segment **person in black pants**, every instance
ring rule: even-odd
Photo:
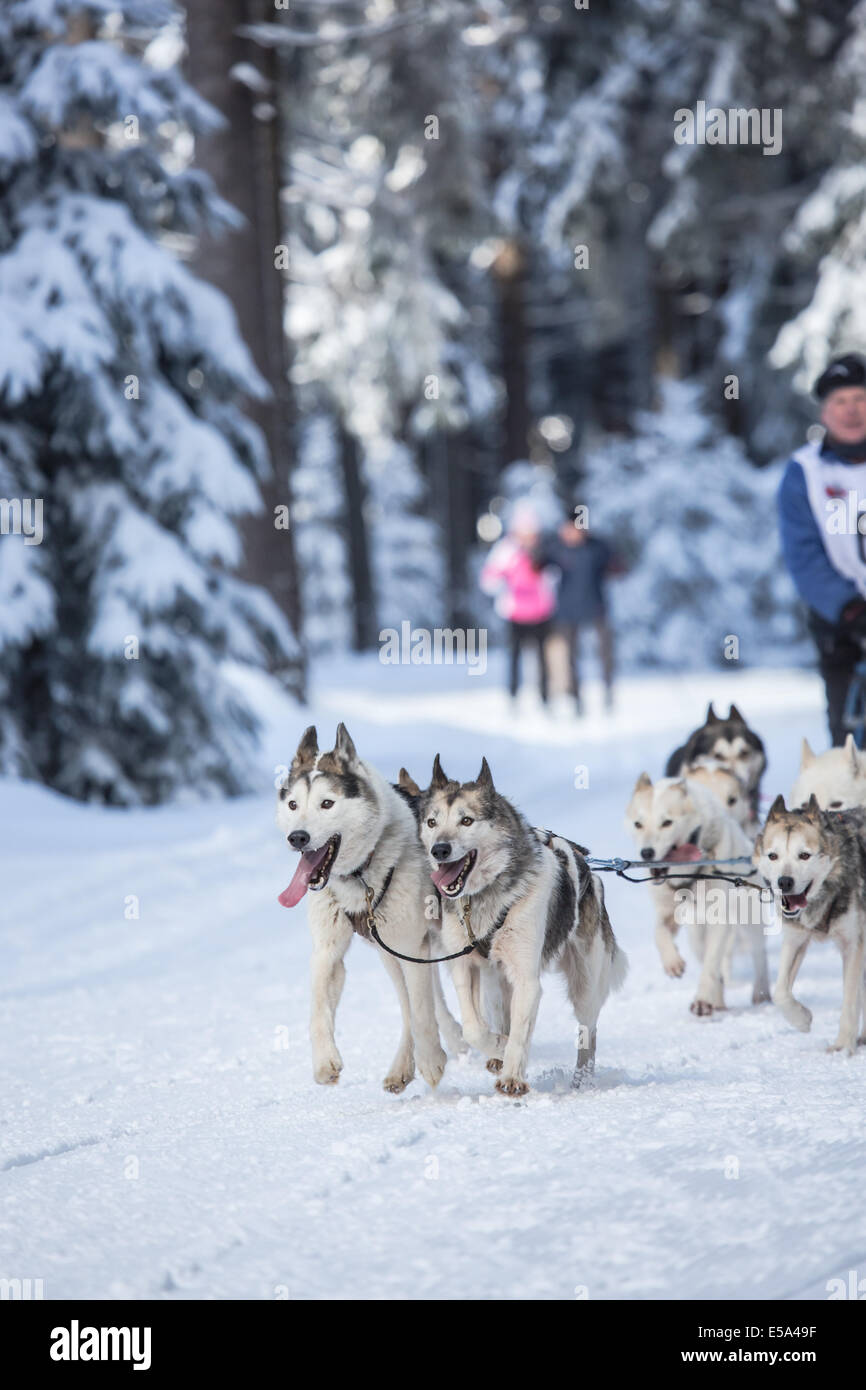
[[[493,547],[482,569],[479,581],[484,592],[496,596],[496,609],[508,624],[509,662],[509,689],[512,701],[516,700],[520,682],[521,651],[526,644],[536,647],[540,698],[546,706],[548,698],[548,680],[546,644],[555,603],[554,586],[539,555],[540,526],[532,505],[521,499],[513,509],[507,534]]]
[[[525,644],[535,648],[537,657],[540,701],[546,705],[548,701],[548,672],[546,654],[546,644],[552,627],[549,620],[531,623],[513,621],[509,622],[509,692],[512,700],[516,699],[520,684],[521,652]]]
[[[850,679],[866,641],[866,362],[851,353],[831,362],[815,384],[814,392],[821,403],[821,420],[826,432],[821,442],[810,442],[797,450],[787,464],[778,495],[782,551],[798,592],[808,607],[808,625],[817,647],[820,671],[825,685],[829,731],[833,745],[844,743],[843,711]]]

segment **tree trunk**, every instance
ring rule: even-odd
[[[499,295],[500,340],[501,344],[500,358],[506,398],[504,429],[504,462],[508,463],[528,457],[530,416],[528,397],[528,372],[527,363],[528,333],[525,312],[526,255],[522,246],[517,240],[506,241],[494,261],[492,268]]]
[[[220,194],[244,216],[244,226],[219,238],[201,237],[197,270],[231,300],[238,318],[240,332],[271,392],[269,400],[251,402],[247,412],[265,434],[271,461],[271,475],[261,483],[264,512],[244,520],[244,579],[266,589],[286,615],[296,635],[300,635],[300,594],[292,531],[275,527],[275,508],[289,505],[289,473],[293,450],[294,411],[289,381],[289,351],[283,325],[283,275],[275,266],[275,247],[284,243],[280,207],[282,136],[278,89],[288,60],[236,36],[239,25],[280,17],[266,0],[186,0],[189,80],[198,92],[224,115],[227,125],[214,135],[197,140],[196,164],[212,176]],[[238,63],[253,65],[269,84],[266,93],[255,92],[231,76],[231,69]],[[289,688],[303,695],[304,673],[300,659],[295,667],[277,672]]]
[[[353,597],[353,646],[357,652],[374,648],[376,644],[375,603],[369,557],[368,535],[364,514],[365,492],[359,464],[357,440],[340,423],[339,430],[339,448],[346,506],[346,532],[348,556]]]

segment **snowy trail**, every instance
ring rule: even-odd
[[[478,1056],[451,1060],[435,1096],[418,1080],[396,1099],[379,1089],[400,1032],[396,999],[374,951],[354,942],[337,1032],[346,1067],[338,1089],[312,1084],[307,1033],[309,940],[302,905],[290,914],[275,902],[293,863],[273,826],[272,767],[289,757],[302,726],[315,716],[324,741],[344,716],[362,752],[393,776],[402,762],[424,779],[435,751],[455,775],[473,776],[484,751],[499,785],[536,821],[573,835],[601,854],[628,852],[621,812],[638,771],[658,773],[670,748],[702,717],[707,699],[736,700],[767,739],[771,758],[766,791],[790,790],[802,733],[823,747],[820,693],[809,674],[769,672],[623,682],[617,714],[589,713],[584,725],[550,722],[529,707],[517,729],[491,685],[451,671],[393,671],[359,663],[330,672],[310,714],[272,707],[259,796],[232,803],[127,813],[80,808],[31,785],[2,784],[5,866],[0,1004],[6,1080],[0,1135],[0,1277],[43,1278],[46,1297],[285,1298],[825,1298],[828,1278],[866,1269],[862,1123],[866,1057],[827,1056],[841,1000],[841,965],[833,948],[811,949],[799,989],[816,1016],[809,1036],[792,1031],[772,1008],[752,1009],[746,959],[741,959],[726,1016],[699,1023],[688,1014],[696,965],[677,983],[664,978],[653,946],[648,890],[607,879],[610,918],[632,961],[628,982],[601,1014],[597,1087],[580,1095],[569,1091],[575,1025],[557,980],[548,976],[530,1063],[531,1094],[521,1103],[498,1098]],[[589,768],[590,790],[573,789],[576,764]],[[140,917],[127,919],[130,894],[138,897]]]

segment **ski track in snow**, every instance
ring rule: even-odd
[[[697,973],[693,957],[682,981],[665,978],[654,948],[649,890],[604,876],[611,919],[632,963],[628,981],[601,1013],[597,1085],[581,1094],[570,1091],[576,1028],[557,977],[548,975],[530,1060],[531,1094],[520,1102],[502,1099],[477,1054],[451,1060],[436,1095],[419,1078],[398,1098],[380,1089],[400,1032],[396,997],[372,949],[354,941],[337,1025],[345,1072],[335,1089],[313,1085],[307,1034],[309,944],[304,903],[290,913],[276,903],[294,864],[274,826],[273,766],[289,759],[301,730],[316,715],[323,746],[344,716],[362,754],[393,777],[402,762],[423,781],[436,750],[453,776],[472,777],[486,752],[498,786],[534,820],[571,835],[601,855],[631,852],[622,812],[637,773],[660,775],[667,752],[702,718],[707,700],[736,701],[767,739],[771,762],[765,791],[791,790],[802,734],[824,747],[820,687],[810,674],[766,671],[623,681],[617,713],[602,715],[595,686],[583,725],[542,715],[529,699],[517,722],[492,684],[453,670],[389,670],[358,661],[329,670],[309,714],[265,698],[247,675],[267,719],[261,795],[236,802],[124,812],[79,807],[30,784],[0,783],[5,847],[0,1023],[8,1063],[0,1136],[0,1276],[44,1279],[46,1297],[319,1299],[825,1298],[828,1278],[866,1269],[862,1123],[866,1056],[828,1055],[841,1003],[841,964],[834,947],[812,947],[800,974],[799,995],[815,1011],[811,1034],[800,1035],[771,1007],[751,1008],[748,959],[739,955],[727,1014],[699,1022],[687,1012]],[[587,765],[591,788],[574,790],[575,765]],[[139,898],[139,919],[124,917],[130,894]],[[779,939],[770,937],[771,973]]]

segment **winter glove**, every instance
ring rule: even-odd
[[[866,642],[866,600],[859,598],[849,601],[843,609],[840,615],[840,623],[846,635],[856,642]]]

